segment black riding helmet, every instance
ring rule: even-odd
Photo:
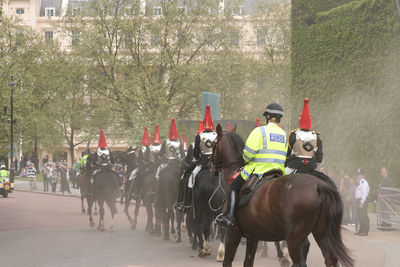
[[[266,118],[269,113],[270,117],[275,117],[277,120],[279,122],[284,113],[283,110],[283,108],[277,103],[270,103],[266,108],[263,114]],[[268,121],[268,118],[267,119]]]

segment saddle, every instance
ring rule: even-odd
[[[249,177],[249,178],[242,187],[240,191],[238,208],[240,208],[246,206],[249,201],[259,187],[263,184],[279,177],[283,175],[283,171],[274,169],[263,174],[262,178],[260,178],[256,175],[254,174]]]

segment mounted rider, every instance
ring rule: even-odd
[[[237,174],[230,186],[230,191],[228,201],[227,214],[217,217],[216,222],[221,225],[226,226],[232,226],[234,218],[236,204],[238,203],[239,192],[242,186],[251,176],[256,175],[261,179],[265,173],[275,170],[280,170],[284,176],[285,172],[285,167],[284,167],[288,145],[288,141],[285,131],[278,126],[279,123],[283,115],[283,109],[278,103],[271,103],[266,108],[263,114],[266,117],[267,125],[257,127],[252,131],[247,139],[243,153],[243,158],[246,164],[240,173]]]
[[[193,153],[193,163],[189,166],[185,172],[185,176],[191,174],[188,179],[187,186],[184,187],[184,202],[182,206],[178,204],[176,208],[180,211],[186,211],[190,208],[191,204],[192,197],[191,196],[192,190],[195,185],[195,180],[197,175],[202,169],[206,169],[210,159],[212,153],[213,145],[217,137],[214,126],[211,114],[210,105],[207,105],[204,120],[199,122],[199,128],[197,134],[195,138],[195,143]]]
[[[156,173],[156,178],[158,181],[160,173],[165,167],[166,167],[168,163],[176,161],[182,159],[180,158],[184,155],[184,151],[183,148],[179,139],[179,136],[174,118],[172,118],[171,121],[169,132],[169,137],[163,143],[162,147],[160,151],[160,157],[162,161]]]
[[[309,100],[305,97],[303,109],[299,121],[299,128],[292,130],[289,136],[289,146],[287,154],[286,167],[286,174],[297,173],[305,173],[313,175],[323,180],[336,188],[333,181],[326,175],[316,170],[319,164],[321,164],[323,160],[323,147],[319,132],[312,130],[312,123],[309,108]]]
[[[79,167],[79,174],[76,175],[87,173],[85,172],[87,171],[86,166],[88,157],[91,152],[89,148],[88,148],[81,154],[83,154],[80,160]]]
[[[137,161],[138,163],[138,167],[131,172],[129,177],[128,178],[129,181],[133,181],[131,182],[133,183],[137,176],[139,170],[139,166],[140,167],[146,166],[144,165],[148,163],[145,160],[145,155],[148,150],[148,148],[150,145],[150,139],[148,129],[147,127],[144,127],[144,131],[141,142],[142,147],[141,148],[138,153],[138,157]],[[157,129],[157,124],[156,127]]]
[[[110,152],[107,146],[106,140],[104,135],[104,131],[102,129],[100,135],[100,136],[98,144],[98,148],[96,152],[97,156],[97,165],[101,166],[102,167],[111,167],[110,156]]]

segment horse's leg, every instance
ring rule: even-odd
[[[140,195],[136,200],[135,202],[134,219],[133,224],[131,226],[132,229],[136,229],[137,221],[138,216],[140,207],[142,200]]]
[[[260,241],[260,244],[258,244],[263,246],[260,247],[259,245],[258,250],[262,250],[261,256],[264,257],[268,257],[268,242],[266,241]]]
[[[85,197],[81,192],[81,198],[80,196],[81,200],[81,211],[83,214],[86,213],[86,210],[84,206],[84,201]]]
[[[87,205],[88,203],[87,213],[89,216],[89,224],[92,229],[95,225],[93,221],[92,213],[92,209],[93,201],[91,201],[91,197],[87,197]]]
[[[129,212],[129,208],[131,200],[131,194],[130,194],[126,196],[125,197],[124,212],[126,215],[130,224],[131,228],[131,229],[135,229],[136,227],[135,221],[133,219],[130,215]]]
[[[173,240],[177,240],[177,236],[175,228],[175,215],[174,210],[172,205],[170,205],[170,207],[168,209],[169,216],[169,220],[171,225],[171,235]]]
[[[232,267],[232,263],[234,259],[236,252],[242,237],[242,235],[237,226],[233,226],[228,228],[227,233],[225,239],[225,255],[223,263],[223,267]]]
[[[177,238],[176,242],[178,243],[182,241],[181,237],[182,229],[181,230],[183,218],[183,214],[182,214],[178,212],[177,214],[176,212],[177,228]]]
[[[225,250],[225,243],[224,245],[226,233],[226,228],[222,226],[218,225],[218,230],[219,234],[220,242],[218,249],[217,258],[216,257],[217,262],[223,262],[224,258]]]
[[[93,215],[98,215],[98,205],[97,201],[94,201],[94,206],[95,204],[94,211]]]
[[[246,249],[245,259],[244,263],[244,267],[253,267],[254,263],[255,255],[257,250],[258,242],[257,240],[247,238]]]
[[[98,201],[99,209],[99,213],[100,217],[99,221],[98,230],[103,231],[104,231],[104,199],[99,199]]]
[[[314,234],[314,237],[317,243],[320,248],[322,253],[325,260],[325,265],[328,267],[337,267],[338,265],[338,260],[330,250],[329,241],[327,236],[323,234],[321,236],[317,235]]]
[[[204,244],[203,233],[202,229],[201,228],[201,222],[198,220],[200,219],[196,219],[194,223],[194,229],[196,238],[197,236],[198,244],[198,256],[201,257],[205,256],[203,253]],[[198,212],[197,214],[199,214]]]
[[[293,263],[292,267],[307,267],[306,262],[304,258],[303,249],[303,247],[304,239],[298,236],[299,235],[292,234],[292,235],[288,237],[287,242],[289,253]]]
[[[205,220],[206,222],[205,227],[206,227],[203,232],[204,234],[204,238],[203,249],[202,251],[203,255],[209,255],[211,254],[210,239],[212,227],[211,222],[212,222],[212,218],[205,216]],[[210,223],[207,223],[208,222]]]
[[[144,204],[146,208],[147,214],[147,227],[146,227],[150,233],[153,233],[154,231],[154,227],[153,218],[154,214],[153,210],[152,203],[149,197],[145,197],[144,200]],[[161,232],[158,232],[155,234],[160,235],[161,235]]]
[[[307,258],[310,246],[310,242],[309,242],[308,238],[306,238],[303,243],[303,253],[305,261],[307,261]]]
[[[117,212],[116,205],[116,195],[112,194],[108,196],[105,201],[110,209],[111,213],[110,231],[111,232],[115,231],[114,230],[114,216]]]
[[[283,267],[288,267],[291,265],[291,261],[288,250],[287,242],[284,240],[280,242],[275,242],[275,244],[277,251],[277,255],[279,259],[280,266]],[[306,257],[305,260],[306,262]]]

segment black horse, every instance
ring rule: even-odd
[[[99,210],[100,218],[99,222],[98,229],[102,231],[104,230],[104,202],[106,202],[109,207],[111,211],[112,219],[110,226],[110,230],[113,231],[114,229],[113,220],[115,215],[117,211],[116,206],[116,198],[118,194],[119,180],[118,174],[111,169],[111,166],[104,166],[97,164],[97,153],[91,153],[88,157],[86,167],[86,174],[82,184],[86,187],[86,196],[88,203],[88,211],[90,228],[95,226],[93,221],[92,214],[92,206],[94,202],[97,202],[99,206]]]
[[[203,169],[198,173],[196,177],[192,195],[193,199],[193,229],[195,237],[193,238],[197,238],[199,243],[199,258],[211,254],[211,249],[209,244],[211,231],[212,231],[212,223],[216,216],[221,213],[222,207],[225,200],[225,192],[222,177],[216,177],[211,174],[210,169],[203,166]],[[221,226],[219,230],[221,234],[220,237],[220,242],[223,243],[225,238],[225,229]],[[220,260],[220,254],[217,259]]]
[[[97,156],[95,152],[91,152],[88,156],[87,162],[85,168],[81,169],[79,174],[77,177],[77,184],[80,190],[81,206],[81,212],[86,214],[86,210],[84,206],[84,201],[86,198],[88,207],[89,205],[90,199],[88,198],[91,198],[90,183],[90,179],[93,175],[97,160]],[[95,201],[95,206],[94,215],[97,215],[97,205]]]
[[[175,215],[173,206],[177,199],[178,195],[178,185],[182,174],[181,165],[181,161],[178,157],[178,159],[169,160],[165,168],[160,171],[157,187],[157,194],[155,203],[156,217],[156,224],[155,228],[156,232],[159,232],[162,224],[164,232],[164,240],[169,240],[169,229],[171,225],[171,234],[173,235],[173,239],[178,239],[175,229]]]

